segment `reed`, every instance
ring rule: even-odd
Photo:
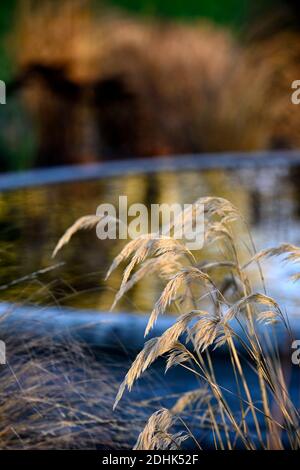
[[[290,394],[286,366],[278,344],[277,323],[291,341],[292,335],[288,320],[276,300],[268,296],[261,264],[267,257],[278,257],[286,262],[300,262],[300,247],[288,244],[257,252],[246,223],[235,207],[227,200],[214,197],[208,197],[197,200],[205,206],[205,244],[210,246],[210,259],[199,261],[199,253],[193,252],[192,257],[182,240],[182,248],[178,248],[179,242],[160,235],[143,236],[128,243],[112,264],[108,275],[121,263],[127,264],[116,300],[144,276],[154,274],[162,277],[166,284],[151,313],[144,335],[148,335],[158,318],[173,306],[179,313],[173,324],[159,337],[148,340],[128,371],[119,389],[114,407],[118,405],[126,389],[131,390],[137,380],[162,355],[166,360],[166,371],[173,367],[183,367],[199,379],[199,390],[186,390],[170,410],[162,409],[153,414],[138,438],[135,449],[172,449],[184,446],[188,438],[201,449],[201,440],[189,428],[184,419],[184,410],[188,407],[193,410],[198,402],[198,431],[203,427],[210,432],[216,449],[267,449],[300,448],[299,412]],[[228,390],[217,377],[214,366],[214,357],[220,347],[227,351],[224,367],[232,372],[236,385],[234,390]],[[253,386],[249,382],[246,367],[250,368],[255,375],[259,390],[259,399],[253,397]],[[233,408],[230,398],[239,404],[239,411]],[[194,215],[191,211],[184,216],[193,219]],[[220,269],[224,274],[220,280]],[[249,420],[254,424],[250,429]]]

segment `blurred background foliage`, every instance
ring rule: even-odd
[[[296,8],[292,1],[282,0],[262,0],[255,2],[247,0],[142,0],[93,0],[94,7],[103,6],[120,9],[135,15],[163,20],[189,21],[199,19],[207,19],[228,28],[241,38],[243,31],[247,30],[248,25],[262,18],[268,13],[272,13],[278,9],[292,6],[292,9]],[[31,166],[36,145],[34,132],[30,128],[30,123],[26,123],[26,114],[19,102],[12,99],[10,103],[6,105],[6,112],[0,114],[0,126],[5,121],[5,137],[0,134],[0,170],[21,170]],[[12,30],[16,10],[20,2],[16,0],[1,0],[0,9],[0,79],[9,82],[13,76],[14,65],[7,48],[7,36]],[[14,125],[18,132],[13,131],[10,137],[10,116]]]
[[[216,1],[206,0],[201,1],[197,0],[190,0],[188,1],[180,0],[112,0],[110,3],[116,5],[134,13],[159,17],[164,18],[180,19],[189,20],[197,17],[208,18],[220,24],[227,24],[239,29],[241,23],[246,21],[253,7],[253,1],[247,0],[220,0]]]
[[[206,18],[222,25],[226,25],[238,31],[255,18],[269,11],[293,2],[284,0],[262,0],[258,1],[248,0],[173,0],[105,0],[107,4],[120,7],[130,12],[147,16],[154,16],[158,18],[168,19],[189,20],[195,20],[195,18]]]
[[[228,26],[235,31],[239,31],[245,27],[252,19],[257,17],[269,9],[276,7],[287,2],[280,0],[262,0],[259,2],[254,2],[250,0],[188,0],[93,0],[94,7],[100,6],[116,7],[133,14],[164,19],[181,20],[185,21],[194,20],[198,18],[206,18],[219,24]],[[1,79],[5,81],[11,77],[13,65],[7,52],[6,43],[6,36],[10,31],[13,24],[14,16],[19,0],[1,0],[0,9],[0,67]]]

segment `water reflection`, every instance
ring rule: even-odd
[[[0,196],[1,283],[5,284],[52,264],[51,253],[59,237],[81,215],[94,214],[98,205],[102,203],[118,204],[118,195],[128,195],[128,205],[137,202],[149,205],[153,203],[191,203],[199,197],[213,195],[227,198],[238,207],[251,226],[257,247],[261,248],[283,242],[300,243],[298,188],[289,176],[290,169],[250,168],[231,170],[203,170],[176,172],[168,172],[112,178],[106,180],[61,184],[32,189],[26,189],[5,193]],[[104,275],[112,260],[126,242],[124,241],[98,240],[94,231],[89,233],[78,233],[70,244],[59,254],[59,261],[64,261],[65,265],[26,282],[20,282],[1,292],[2,299],[32,302],[45,305],[59,304],[83,308],[108,309],[119,286],[122,267],[115,271],[108,282],[104,282]],[[131,290],[117,306],[117,310],[148,311],[157,297],[162,282],[156,278],[149,276]],[[283,281],[292,269],[275,266],[270,262],[265,268],[271,280],[269,288],[283,299],[297,299],[297,285],[291,286]],[[209,253],[204,249],[202,255],[203,261]]]

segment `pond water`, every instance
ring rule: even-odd
[[[118,269],[107,282],[103,281],[105,274],[113,258],[125,244],[124,240],[110,240],[100,241],[96,236],[95,230],[78,233],[55,260],[51,260],[51,253],[58,239],[79,216],[94,214],[98,205],[104,203],[118,204],[119,195],[128,195],[128,204],[139,202],[149,206],[153,203],[191,203],[201,196],[219,196],[227,199],[237,206],[250,225],[253,237],[258,249],[286,242],[300,244],[300,165],[280,161],[277,157],[272,161],[242,164],[239,158],[236,164],[213,166],[199,164],[199,158],[194,169],[190,163],[185,170],[182,159],[179,168],[161,168],[145,164],[145,173],[141,162],[141,172],[120,171],[110,176],[91,179],[16,189],[0,192],[1,296],[3,300],[16,301],[46,305],[60,305],[93,309],[107,310],[112,303],[115,293],[119,286],[123,267]],[[293,273],[293,268],[273,260],[263,264],[269,291],[289,309],[291,314],[297,314],[298,285],[288,282],[288,276]],[[127,294],[115,310],[139,312],[148,312],[162,287],[158,278],[148,276]],[[52,270],[25,281],[19,279],[36,271],[56,264],[58,262],[65,263]],[[67,180],[73,176],[70,168]]]

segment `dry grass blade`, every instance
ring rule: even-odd
[[[154,233],[143,235],[142,235],[133,240],[132,240],[125,245],[125,246],[119,254],[113,261],[106,275],[106,281],[111,274],[121,263],[127,259],[129,259],[139,248],[145,244],[147,244],[148,240],[158,236]]]
[[[192,406],[196,404],[199,406],[209,403],[212,399],[212,395],[207,386],[199,389],[191,391],[185,393],[176,401],[175,405],[171,408],[172,413],[177,414],[181,413],[183,411],[187,408],[191,408]]]
[[[278,321],[277,315],[271,310],[266,310],[268,311],[259,312],[257,315],[257,320],[259,323],[263,323],[267,325],[277,323]]]
[[[113,408],[115,409],[123,395],[126,388],[130,391],[134,383],[146,369],[145,363],[148,356],[150,352],[156,344],[159,338],[152,338],[144,344],[143,350],[138,354],[136,358],[132,364],[123,381],[119,388],[115,401]]]
[[[201,271],[195,267],[188,267],[184,268],[178,273],[169,281],[155,305],[148,322],[145,332],[145,337],[153,327],[159,315],[164,313],[167,307],[171,304],[175,297],[183,282],[188,283],[194,280],[200,280],[211,285],[213,284],[211,278],[206,274]]]
[[[147,257],[152,256],[158,257],[164,254],[181,255],[185,254],[194,260],[192,253],[179,241],[169,237],[158,236],[158,237],[149,239],[144,241],[137,250],[132,259],[126,268],[124,272],[120,290],[122,289],[127,282],[135,266],[144,261]]]
[[[223,237],[227,231],[226,235],[230,237],[230,235],[225,226],[227,224],[241,217],[237,209],[230,202],[225,199],[217,197],[202,197],[197,200],[191,205],[177,215],[172,222],[163,228],[163,234],[171,233],[173,228],[175,239],[178,232],[175,227],[180,227],[186,223],[187,221],[192,222],[196,220],[196,216],[203,212],[206,217],[206,223],[209,227],[211,224],[216,224],[215,231],[217,228],[217,224],[224,224],[218,228],[224,230]],[[214,218],[218,217],[221,221],[217,222]]]
[[[76,233],[80,230],[85,230],[94,228],[101,220],[103,217],[103,215],[88,215],[80,218],[70,227],[69,227],[65,233],[60,239],[57,244],[53,252],[52,257],[55,257],[58,252],[67,244],[68,244],[70,240],[73,236]]]
[[[193,325],[189,332],[188,339],[192,341],[195,349],[198,351],[202,352],[215,342],[215,340],[219,339],[224,337],[224,330],[223,323],[214,315],[209,314],[204,316]],[[220,345],[220,341],[218,344]]]
[[[63,261],[52,266],[50,266],[46,268],[41,269],[17,279],[14,280],[4,285],[0,285],[0,291],[2,291],[21,283],[32,280],[36,279],[40,275],[45,274],[63,266],[64,265]]]
[[[219,240],[222,240],[223,238],[228,239],[231,244],[235,243],[229,231],[222,222],[215,222],[210,224],[209,225],[205,232],[205,239],[206,243],[214,243]]]
[[[169,279],[173,275],[180,270],[182,266],[179,260],[180,256],[169,253],[162,255],[157,258],[146,260],[141,266],[131,277],[126,283],[122,283],[119,290],[115,296],[114,301],[110,309],[113,310],[118,302],[124,295],[127,292],[138,282],[146,275],[157,273],[161,279]]]
[[[170,433],[170,429],[174,422],[174,416],[166,409],[160,409],[151,416],[142,432],[141,432],[135,445],[133,450],[175,450],[179,449],[183,441],[186,440],[189,436],[181,432],[174,434]]]
[[[159,337],[150,339],[144,344],[144,348],[137,356],[126,375],[125,378],[120,387],[115,402],[114,407],[115,409],[123,394],[126,388],[130,391],[134,383],[149,366],[159,357],[171,350],[178,348],[178,338],[185,332],[190,321],[200,315],[206,315],[206,313],[199,310],[195,310],[181,316],[178,320]]]
[[[255,254],[244,266],[244,268],[248,267],[252,262],[262,260],[260,259],[285,255],[284,257],[284,261],[291,262],[300,262],[300,247],[291,244],[285,243],[275,247],[269,248],[261,251]]]
[[[215,216],[223,219],[223,223],[226,220],[234,221],[238,218],[242,218],[237,208],[227,200],[223,198],[217,197],[202,197],[197,200],[195,204],[202,204],[205,209],[205,213],[211,218]]]
[[[268,315],[264,316],[264,312],[260,313],[257,313],[257,319],[261,321],[265,318],[270,322],[271,318],[271,311],[272,313],[272,318],[275,322],[279,317],[285,322],[285,321],[279,306],[275,300],[270,297],[263,294],[258,293],[254,293],[244,297],[237,302],[231,307],[227,310],[225,318],[225,322],[229,321],[236,317],[240,312],[243,309],[248,305],[256,303],[260,305],[266,306],[273,310],[268,311]]]
[[[218,261],[216,262],[211,262],[197,265],[201,271],[207,271],[216,269],[221,268],[229,268],[236,269],[237,267],[236,263],[235,263],[231,261]]]
[[[300,273],[295,273],[297,274],[292,275],[290,278],[292,282],[298,282],[300,279]]]
[[[139,239],[137,244],[132,242],[129,243],[130,249],[127,254],[135,247],[136,251],[124,272],[120,288],[115,297],[111,310],[115,307],[117,303],[128,289],[137,282],[135,278],[160,268],[164,272],[174,273],[172,259],[176,256],[178,257],[185,254],[188,256],[192,257],[191,252],[180,242],[169,237],[152,237],[152,234],[150,239],[144,237]],[[149,256],[155,256],[150,263],[142,267],[137,276],[133,277],[133,283],[129,279],[132,272],[136,265],[144,261]],[[109,275],[115,267],[120,263],[121,257],[112,264],[112,267],[107,274]],[[163,256],[168,255],[169,259]]]
[[[166,366],[165,371],[166,372],[172,367],[179,365],[185,362],[186,362],[192,358],[191,354],[185,346],[179,342],[176,342],[170,351],[168,357]]]

